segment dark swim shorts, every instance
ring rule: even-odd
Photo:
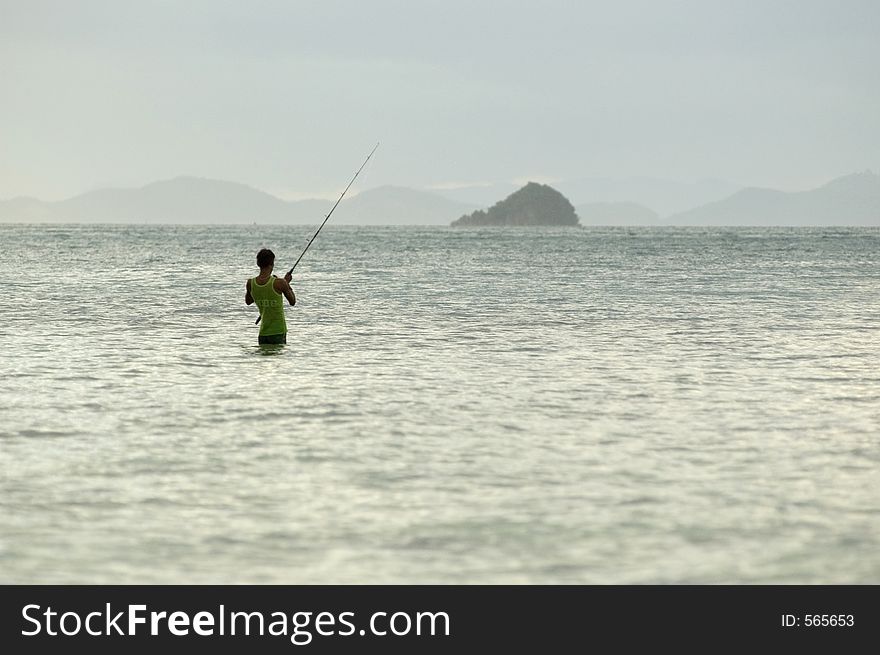
[[[258,344],[286,344],[286,332],[281,334],[267,335],[260,335],[258,338]]]

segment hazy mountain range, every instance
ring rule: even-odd
[[[667,217],[663,223],[681,225],[880,225],[880,175],[866,171],[835,179],[816,189],[799,192],[783,192],[770,189],[754,188],[743,189],[724,199]]]
[[[162,223],[244,224],[251,223],[319,223],[332,207],[336,200],[314,199],[286,201],[244,184],[191,177],[179,177],[132,189],[106,189],[93,191],[58,202],[46,202],[31,198],[17,198],[0,202],[0,222]],[[373,189],[344,198],[333,217],[343,224],[447,224],[460,215],[474,210],[477,206],[458,202],[431,193],[407,188],[386,186]]]
[[[880,225],[880,176],[868,171],[838,178],[818,188],[797,193],[755,188],[740,189],[723,181],[703,181],[691,185],[636,178],[616,182],[592,179],[576,180],[551,185],[572,200],[583,225]],[[193,177],[180,177],[136,188],[95,190],[63,201],[49,202],[23,197],[0,201],[0,222],[167,223],[239,224],[244,223],[318,223],[331,208],[335,200],[317,199],[286,201],[247,185]],[[376,188],[345,198],[333,218],[340,224],[399,224],[446,225],[466,214],[492,205],[516,191],[516,185],[494,185],[425,190],[388,186]],[[657,208],[682,205],[689,197],[692,204],[672,215]],[[645,201],[653,197],[655,205]]]

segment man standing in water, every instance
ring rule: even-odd
[[[284,278],[278,278],[272,274],[274,266],[275,254],[270,250],[264,248],[257,253],[256,260],[260,270],[259,275],[247,280],[245,300],[246,305],[256,304],[260,312],[260,330],[258,340],[259,344],[285,344],[287,331],[282,296],[287,298],[289,305],[293,306],[296,302],[295,296],[289,283],[292,278],[291,273],[287,273]]]

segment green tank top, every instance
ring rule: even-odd
[[[251,295],[260,312],[261,318],[259,336],[265,336],[287,333],[283,304],[283,295],[274,290],[274,282],[276,278],[273,274],[265,284],[259,285],[256,278],[251,278],[250,283]]]

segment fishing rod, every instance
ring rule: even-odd
[[[300,262],[314,240],[318,235],[347,192],[366,165],[378,147],[378,141],[365,160],[341,194],[314,234],[308,239],[305,247],[294,264],[286,275],[291,275],[296,267]],[[259,324],[261,320],[261,315],[256,319],[255,324]]]

